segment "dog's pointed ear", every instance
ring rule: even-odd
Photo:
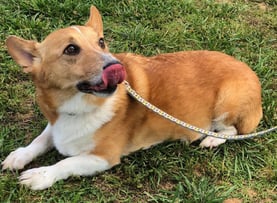
[[[28,72],[26,73],[32,72],[33,65],[34,61],[34,59],[39,57],[38,50],[37,52],[37,47],[38,43],[34,41],[25,40],[15,36],[10,36],[6,41],[6,45],[8,49],[8,52],[12,57],[19,65],[23,67],[24,72]]]
[[[90,15],[89,19],[85,25],[91,27],[98,33],[99,37],[103,37],[103,25],[102,18],[98,10],[95,6],[91,6],[90,11]]]

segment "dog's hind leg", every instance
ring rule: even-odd
[[[257,126],[259,122],[262,117],[261,96],[261,91],[260,84],[256,76],[253,72],[249,72],[245,78],[245,80],[241,79],[241,77],[235,78],[230,83],[230,81],[223,86],[218,93],[218,97],[215,105],[213,115],[215,118],[212,122],[212,126],[211,130],[223,134],[229,135],[246,134],[252,132]],[[225,142],[227,140],[211,137],[207,137],[199,144],[203,147],[214,147],[219,145]]]
[[[2,162],[2,169],[5,170],[5,169],[16,170],[24,168],[25,165],[29,163],[38,156],[44,153],[53,147],[51,128],[50,124],[47,125],[47,126],[41,134],[32,141],[29,145],[25,147],[21,147],[10,153],[6,159]]]
[[[205,138],[204,138],[200,144],[201,147],[207,147],[211,148],[219,146],[221,144],[225,143],[226,141],[226,139],[223,139],[209,136]],[[225,126],[227,127],[223,128],[219,131],[216,131],[220,134],[229,135],[236,135],[237,133],[237,131],[235,127],[233,126]]]
[[[227,116],[227,113],[224,114],[216,119],[213,120],[211,129],[209,130],[214,131],[220,134],[229,135],[236,135],[237,133],[237,129],[232,125],[228,125],[224,124],[224,121]],[[201,147],[207,147],[211,148],[216,147],[226,142],[226,139],[223,139],[209,136],[205,138],[204,138],[200,144]]]

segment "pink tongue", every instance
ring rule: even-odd
[[[102,79],[106,88],[109,86],[111,87],[115,86],[120,83],[123,82],[126,76],[126,73],[124,67],[120,64],[114,64],[105,68],[102,75]]]

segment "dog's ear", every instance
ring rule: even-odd
[[[37,47],[38,43],[34,41],[25,40],[15,36],[10,36],[6,41],[7,49],[8,47],[8,52],[12,57],[19,65],[23,67],[24,72],[32,72],[33,62],[34,64],[34,59],[39,57],[38,50],[37,52]]]
[[[99,37],[103,37],[103,25],[102,18],[98,10],[95,6],[91,6],[90,11],[90,15],[89,19],[85,25],[91,27],[98,33]]]

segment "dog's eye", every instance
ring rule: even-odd
[[[80,53],[80,47],[76,46],[78,45],[71,44],[69,45],[65,48],[63,53],[67,55],[76,55]]]
[[[105,45],[104,38],[100,38],[99,41],[99,46],[103,49],[105,49]]]

